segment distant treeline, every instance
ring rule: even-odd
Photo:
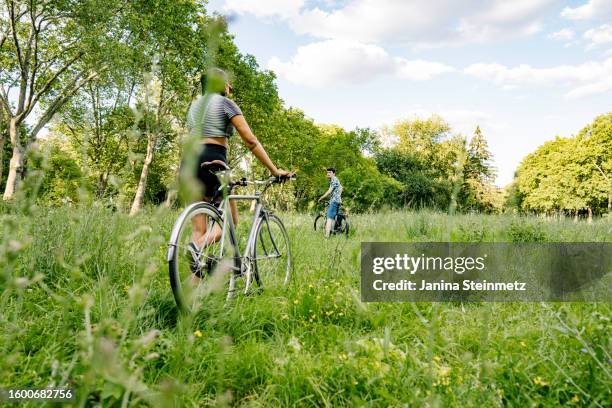
[[[254,57],[240,53],[222,18],[208,15],[202,2],[163,0],[157,2],[106,0],[103,7],[95,7],[96,2],[9,2],[0,4],[3,19],[0,42],[0,183],[5,199],[19,199],[17,185],[24,184],[23,194],[36,194],[37,201],[54,204],[94,199],[136,212],[144,204],[176,204],[176,187],[181,158],[193,145],[186,143],[185,116],[190,103],[200,91],[200,76],[209,66],[219,66],[232,74],[236,100],[254,132],[279,166],[298,171],[298,181],[277,193],[274,201],[282,208],[306,209],[328,188],[324,168],[334,166],[344,186],[345,205],[356,212],[387,207],[435,208],[453,211],[498,212],[510,205],[522,211],[604,211],[609,200],[610,148],[610,115],[597,120],[592,133],[582,132],[579,137],[586,154],[581,162],[586,171],[575,170],[569,183],[543,188],[567,170],[562,158],[558,163],[564,170],[548,167],[542,172],[531,171],[530,157],[522,164],[507,200],[506,192],[493,185],[495,173],[485,137],[477,126],[470,138],[455,134],[441,117],[400,121],[377,132],[370,129],[346,130],[334,125],[317,125],[298,109],[287,107],[278,95],[273,72],[261,69]],[[235,137],[231,138],[230,164],[245,176],[254,177],[266,174]],[[568,161],[577,150],[568,146]],[[551,166],[549,159],[532,159]]]
[[[583,215],[590,217],[594,214],[605,214],[612,211],[612,112],[597,117],[592,124],[585,126],[575,137],[559,138],[545,143],[523,160],[518,169],[508,193],[507,205],[525,211],[538,213],[571,215],[576,217]]]

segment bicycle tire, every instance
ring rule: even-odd
[[[320,213],[315,217],[314,224],[314,229],[315,231],[320,230],[324,231],[325,227],[325,222],[326,218],[325,215]]]
[[[273,214],[268,214],[261,217],[258,221],[255,244],[252,250],[251,261],[253,266],[252,273],[252,277],[247,276],[247,289],[254,282],[258,287],[263,288],[264,284],[272,286],[279,285],[284,286],[289,283],[293,270],[292,254],[289,236],[285,227],[280,218]]]
[[[343,221],[342,222],[342,232],[348,239],[350,228],[350,223],[349,223],[347,218],[345,214]]]
[[[207,234],[213,231],[214,224],[223,227],[223,217],[217,208],[207,202],[197,202],[187,207],[179,216],[174,225],[170,239],[167,257],[170,283],[177,306],[181,312],[190,313],[196,308],[202,295],[211,290],[215,290],[215,286],[219,284],[216,280],[211,279],[212,273],[224,259],[229,259],[230,265],[229,270],[240,271],[240,260],[235,256],[237,252],[235,239],[232,234],[228,234],[229,238],[228,246],[230,250],[226,251],[225,242],[216,242],[204,248],[198,257],[198,267],[200,278],[194,291],[193,272],[190,265],[191,259],[185,260],[192,255],[188,247],[193,231],[193,225],[191,221],[195,215],[204,215],[208,216]],[[230,290],[234,279],[235,273],[230,273]]]

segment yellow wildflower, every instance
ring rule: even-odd
[[[443,378],[449,376],[450,372],[451,372],[451,368],[446,366],[441,366],[438,370],[438,376]]]
[[[546,381],[541,378],[541,377],[538,376],[533,379],[534,384],[542,386],[545,386],[549,385]]]

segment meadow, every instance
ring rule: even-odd
[[[359,291],[360,241],[443,241],[488,242],[611,241],[612,223],[604,218],[588,223],[503,215],[446,215],[441,213],[397,211],[351,215],[353,232],[348,240],[337,236],[327,240],[313,230],[311,214],[281,214],[292,240],[295,262],[293,280],[288,288],[272,288],[256,296],[240,297],[227,306],[213,296],[194,316],[179,316],[171,293],[165,256],[167,239],[177,210],[148,208],[133,218],[95,204],[88,207],[24,207],[4,206],[0,208],[0,387],[67,386],[77,388],[77,406],[395,406],[594,406],[610,406],[612,385],[610,303],[361,303]]]

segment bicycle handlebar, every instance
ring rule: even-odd
[[[273,184],[278,184],[283,183],[288,181],[292,181],[296,179],[296,174],[289,176],[270,176],[269,178],[262,180],[248,180],[243,177],[238,181],[230,183],[233,186],[238,186],[259,185],[265,185],[267,186]]]

